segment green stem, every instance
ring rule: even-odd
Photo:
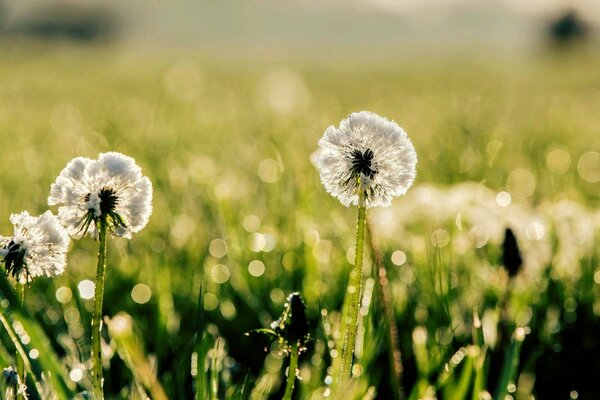
[[[92,350],[91,354],[92,366],[92,379],[94,387],[94,400],[103,400],[103,376],[101,352],[102,309],[104,290],[104,284],[106,272],[106,255],[107,251],[106,240],[106,235],[107,225],[106,218],[102,216],[99,222],[99,242],[98,261],[95,288],[95,293],[93,314],[92,321]]]
[[[359,203],[357,223],[356,238],[355,264],[350,276],[348,287],[350,308],[348,315],[348,319],[344,333],[342,356],[340,372],[338,379],[338,391],[350,379],[352,370],[352,360],[355,347],[358,327],[358,317],[360,306],[360,301],[362,288],[363,270],[363,255],[365,236],[366,206],[364,204],[364,193],[361,189],[359,192]],[[336,397],[339,394],[335,393]]]
[[[26,385],[26,373],[25,368],[24,359],[21,354],[17,349],[15,353],[18,378],[17,390],[19,384]],[[26,284],[17,282],[17,299],[20,309],[24,308],[25,290]],[[27,399],[26,394],[15,391],[16,397],[18,399]]]
[[[298,353],[299,347],[296,343],[292,348],[290,356],[290,362],[288,372],[286,388],[284,395],[282,400],[292,400],[292,394],[294,389],[296,378],[296,374],[298,363]]]

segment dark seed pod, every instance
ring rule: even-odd
[[[288,296],[285,308],[279,319],[273,322],[271,326],[275,333],[289,345],[297,344],[302,348],[309,339],[309,327],[305,311],[306,307],[303,301],[301,294],[297,292],[293,292]]]
[[[19,378],[17,372],[11,367],[7,367],[9,368],[4,368],[1,374],[0,383],[0,394],[6,394],[7,389],[9,390],[15,387],[19,384]]]
[[[517,240],[514,234],[510,228],[506,228],[504,241],[502,247],[503,252],[502,255],[502,262],[504,266],[510,277],[516,276],[520,270],[523,262],[520,252]]]

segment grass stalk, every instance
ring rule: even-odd
[[[394,398],[401,400],[405,398],[402,382],[403,367],[401,351],[398,345],[399,337],[395,319],[392,295],[388,283],[387,273],[379,245],[374,234],[372,225],[370,219],[367,219],[366,225],[370,246],[378,273],[378,281],[381,292],[381,295],[384,312],[388,327],[387,334],[389,349],[389,360],[393,375],[390,383]]]
[[[103,400],[103,376],[101,352],[102,309],[104,292],[104,286],[106,271],[106,256],[107,250],[106,239],[107,223],[106,219],[103,215],[98,223],[99,227],[99,242],[98,261],[95,288],[94,306],[92,320],[92,350],[91,354],[92,366],[92,379],[94,387],[94,396],[95,400]]]

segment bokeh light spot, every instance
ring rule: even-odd
[[[77,368],[71,370],[69,374],[70,379],[74,382],[80,382],[83,377],[83,373],[81,369]]]
[[[56,298],[60,303],[65,304],[71,301],[72,297],[72,292],[70,288],[64,286],[57,288],[55,295]]]
[[[32,359],[36,359],[38,358],[40,354],[38,350],[34,348],[29,351],[29,357]]]
[[[406,262],[407,258],[405,253],[401,250],[397,250],[392,253],[391,258],[392,263],[397,266],[401,266],[402,265]]]
[[[78,284],[78,288],[80,295],[80,297],[84,299],[91,299],[94,297],[95,289],[95,284],[93,281],[89,280],[83,280]]]
[[[261,222],[261,221],[259,217],[251,214],[251,215],[246,216],[243,221],[243,227],[247,232],[252,233],[256,232],[259,228],[260,230]]]
[[[595,183],[600,181],[600,153],[595,151],[591,151],[582,155],[579,160],[577,167],[578,172],[582,179],[588,182]]]
[[[237,314],[237,311],[234,304],[230,301],[226,300],[221,303],[221,304],[219,308],[221,313],[225,319],[231,320],[234,319]]]
[[[204,309],[208,311],[212,311],[216,309],[218,307],[219,301],[218,303],[218,298],[215,294],[211,293],[206,293],[204,296]]]
[[[505,207],[509,206],[512,200],[510,193],[509,193],[505,191],[500,191],[496,196],[496,202],[499,206],[504,207]]]
[[[275,183],[279,178],[279,166],[277,161],[272,159],[265,159],[260,162],[258,168],[258,175],[260,179],[264,182],[269,183]]]
[[[224,240],[220,239],[215,239],[210,242],[209,248],[209,252],[213,257],[220,258],[224,257],[227,253],[228,249],[227,243]]]
[[[514,169],[509,175],[507,179],[506,185],[509,192],[515,197],[523,199],[529,197],[534,193],[536,186],[536,181],[534,175],[529,171],[525,169]]]
[[[566,151],[561,149],[554,149],[547,154],[546,160],[546,164],[549,171],[555,174],[562,174],[566,173],[569,169],[571,165],[571,158],[570,154]]]
[[[141,283],[134,286],[131,292],[131,296],[134,302],[139,304],[143,304],[147,303],[150,299],[152,295],[151,288],[146,285]]]
[[[265,271],[265,266],[263,262],[259,260],[253,260],[249,263],[248,268],[248,270],[249,274],[255,277],[259,277],[263,275]]]
[[[211,278],[214,282],[218,284],[222,284],[228,281],[230,277],[230,272],[228,267],[222,264],[215,264],[211,269]]]

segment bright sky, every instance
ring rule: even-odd
[[[569,8],[574,8],[578,10],[587,17],[596,20],[600,20],[600,0],[354,0],[358,3],[365,3],[370,4],[384,10],[402,15],[407,15],[413,13],[418,13],[436,11],[441,12],[461,7],[476,5],[481,7],[498,5],[499,4],[504,5],[517,12],[521,13],[537,15],[550,15],[562,9]]]

